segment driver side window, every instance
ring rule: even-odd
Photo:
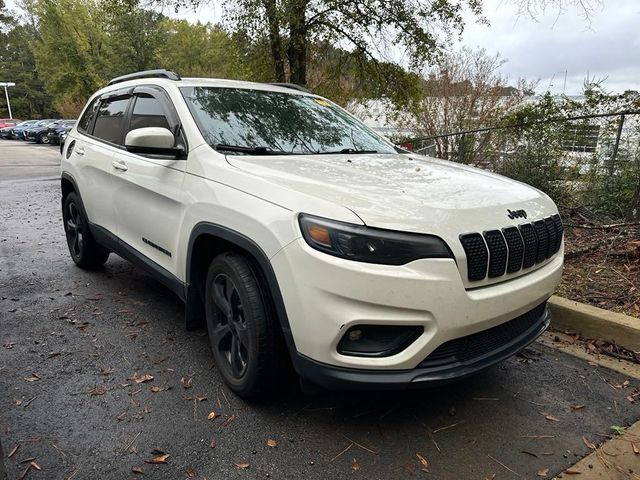
[[[130,120],[129,131],[141,128],[150,127],[158,127],[171,129],[169,122],[164,112],[162,104],[154,97],[144,94],[136,97]]]

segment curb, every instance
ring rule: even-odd
[[[547,303],[552,314],[552,327],[562,331],[567,330],[577,332],[584,337],[594,339],[601,339],[614,342],[623,347],[635,351],[640,351],[640,319],[602,309],[557,296],[552,296]]]

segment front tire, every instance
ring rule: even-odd
[[[49,144],[50,142],[50,141],[49,137],[45,134],[38,137],[38,139],[37,143],[44,144]]]
[[[207,325],[212,349],[217,368],[228,387],[241,397],[252,398],[271,393],[277,384],[277,375],[280,353],[278,330],[276,319],[269,307],[256,275],[248,259],[241,254],[229,252],[217,256],[211,263],[208,271],[205,288],[205,306]]]
[[[100,267],[107,261],[110,252],[96,242],[91,233],[89,227],[89,223],[83,212],[84,212],[79,196],[74,192],[67,195],[64,201],[63,212],[63,222],[69,250],[71,256],[73,260],[80,268],[87,269],[94,269]]]

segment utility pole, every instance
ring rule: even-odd
[[[13,119],[12,114],[8,91],[8,87],[14,87],[16,83],[10,82],[0,82],[0,86],[4,86],[5,95],[7,103],[9,118]]]

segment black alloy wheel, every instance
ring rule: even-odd
[[[73,260],[79,267],[87,269],[93,269],[102,265],[107,261],[110,252],[96,242],[92,235],[79,197],[75,192],[71,192],[65,197],[63,205],[63,220],[65,233],[70,254]]]
[[[256,267],[248,257],[236,252],[226,252],[215,257],[209,266],[204,291],[206,322],[216,367],[226,384],[238,395],[245,398],[253,398],[273,392],[278,384],[278,371],[283,372],[282,354],[279,327],[257,273]]]

